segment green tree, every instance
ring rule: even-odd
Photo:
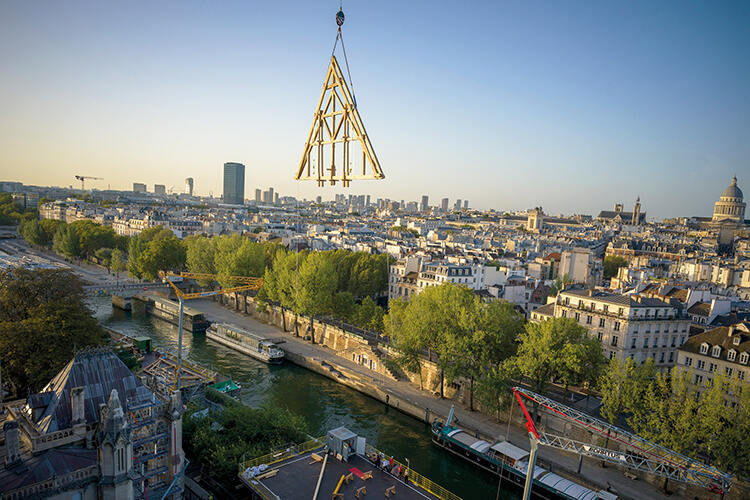
[[[146,230],[130,239],[128,250],[128,270],[131,275],[150,280],[157,280],[159,270],[170,271],[178,271],[184,267],[186,259],[186,252],[185,247],[172,231],[161,226],[157,226]]]
[[[355,324],[361,328],[378,332],[383,332],[383,321],[385,313],[383,309],[376,304],[368,295],[356,309],[353,320]]]
[[[50,243],[51,239],[38,220],[34,219],[26,221],[22,221],[19,227],[19,232],[24,239],[26,241],[31,244],[41,246],[46,246]]]
[[[215,239],[202,236],[194,235],[186,238],[184,241],[186,249],[186,263],[188,271],[194,273],[199,273],[216,274],[215,258],[216,250]]]
[[[59,270],[28,270],[16,268],[0,271],[0,357],[3,361],[3,377],[10,379],[21,395],[26,394],[27,390],[37,391],[57,373],[73,356],[74,349],[103,343],[104,333],[85,304],[83,291],[80,281],[71,272]]]
[[[69,225],[62,225],[58,227],[53,239],[53,248],[55,252],[64,256],[72,258],[81,256],[81,248],[79,238],[77,232]]]
[[[317,252],[309,254],[299,269],[299,274],[296,279],[294,301],[296,307],[295,311],[300,314],[309,316],[311,337],[314,343],[313,315],[330,314],[333,309],[333,298],[338,280],[336,270],[331,261],[324,254]]]
[[[100,265],[102,265],[106,267],[109,272],[111,265],[111,261],[113,250],[112,248],[100,248],[94,252],[94,256],[98,259]]]
[[[111,227],[99,225],[90,220],[81,220],[69,224],[69,228],[73,230],[77,233],[80,244],[81,254],[86,257],[93,257],[98,249],[103,248],[113,248],[117,245],[117,240],[115,232]]]
[[[125,270],[126,268],[125,260],[123,251],[117,248],[112,251],[110,258],[110,270],[114,272],[119,279],[119,273]]]
[[[616,276],[619,268],[622,267],[627,267],[628,263],[626,259],[620,256],[611,255],[605,257],[603,263],[604,270],[603,275],[604,279],[610,279]]]
[[[533,391],[544,394],[550,381],[555,377],[560,377],[566,379],[566,384],[580,379],[586,368],[585,359],[593,345],[587,335],[587,330],[571,318],[555,318],[539,323],[527,323],[523,332],[519,337],[520,343],[515,361],[516,366],[522,376],[529,380]],[[598,343],[596,348],[601,349]]]
[[[333,297],[332,313],[335,317],[345,321],[351,321],[357,309],[353,296],[350,292],[337,292]]]

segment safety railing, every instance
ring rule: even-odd
[[[292,457],[320,447],[324,445],[327,437],[323,436],[295,445],[291,446],[285,449],[258,457],[241,461],[239,465],[239,473],[241,474],[249,468],[264,464],[269,465],[279,462]]]
[[[418,473],[411,468],[403,464],[396,460],[394,460],[394,467],[400,466],[404,469],[408,470],[408,482],[417,486],[430,493],[441,500],[462,500],[461,498],[443,487]],[[379,456],[381,455],[380,451],[368,444],[366,447],[366,452],[368,456],[372,455],[373,453]],[[386,454],[382,454],[384,456],[389,456]]]

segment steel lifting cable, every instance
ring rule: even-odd
[[[344,21],[344,16],[340,3],[340,9],[337,15],[337,19],[338,29],[332,52],[332,57],[334,57],[337,44],[339,40],[341,40],[342,50],[347,71],[348,81],[352,97],[354,109],[357,107],[356,96],[355,97],[354,87],[344,43],[341,27]]]

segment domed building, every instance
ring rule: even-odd
[[[715,204],[712,220],[714,222],[735,222],[740,224],[744,223],[745,212],[746,204],[743,200],[743,194],[741,190],[737,185],[737,178],[733,177],[731,183],[722,193],[719,200]]]

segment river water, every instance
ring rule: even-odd
[[[405,463],[407,457],[413,469],[466,500],[491,500],[496,498],[497,482],[494,476],[445,451],[431,443],[428,425],[327,378],[290,363],[279,366],[269,366],[207,339],[203,334],[184,333],[183,337],[183,352],[185,357],[235,380],[243,386],[240,397],[243,403],[256,407],[265,404],[282,406],[304,417],[312,435],[324,435],[328,430],[342,425],[363,436],[375,447]],[[177,327],[154,317],[146,316],[140,303],[135,300],[133,313],[113,308],[109,297],[93,297],[90,302],[96,318],[105,326],[132,336],[144,335],[153,339],[154,348],[167,352],[176,351],[178,334]],[[520,499],[520,492],[513,490],[500,492],[500,498],[506,500]]]

